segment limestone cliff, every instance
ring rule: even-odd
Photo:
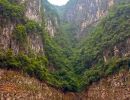
[[[54,81],[53,87],[48,84],[46,80],[42,81],[38,81],[38,80],[30,77],[20,72],[11,71],[7,70],[0,69],[0,99],[2,100],[6,99],[11,100],[9,99],[24,100],[96,100],[116,100],[114,99],[121,100],[125,100],[130,99],[129,92],[130,94],[129,83],[130,73],[127,69],[114,74],[113,76],[102,77],[100,77],[104,79],[101,79],[97,82],[90,84],[92,86],[88,86],[86,90],[80,93],[68,92],[66,91],[65,93],[61,90],[55,88],[55,83],[58,80],[62,79],[62,77]],[[65,15],[64,19],[68,21],[79,27],[77,33],[81,33],[90,25],[96,22],[101,18],[106,15],[109,8],[115,3],[120,0],[77,0],[73,1],[70,1],[66,6]],[[9,49],[13,49],[14,53],[19,53],[19,51],[23,51],[27,53],[30,51],[32,51],[37,54],[37,53],[44,54],[44,45],[42,36],[36,32],[30,32],[27,36],[26,46],[21,46],[13,37],[13,33],[15,28],[18,24],[25,23],[22,19],[13,21],[7,20],[0,16],[0,21],[4,22],[4,24],[0,24],[0,48],[5,51]],[[58,32],[59,24],[59,19],[54,7],[46,2],[46,4],[40,0],[16,0],[19,4],[23,4],[25,8],[25,9],[24,15],[27,20],[32,20],[40,25],[42,24],[43,17],[42,14],[42,9],[45,14],[45,15],[44,19],[46,28],[52,37],[55,36],[55,33]],[[106,62],[114,56],[119,57],[125,57],[129,55],[130,47],[129,48],[130,42],[130,38],[127,38],[127,39],[123,41],[116,44],[110,48],[106,48],[101,56],[103,57],[105,62]],[[29,66],[30,70],[34,70],[34,72],[37,76],[37,72],[41,77],[47,71],[43,69],[42,68],[35,72],[35,68],[32,67],[36,67],[40,66],[41,67],[40,65],[36,66]],[[57,58],[61,59],[56,54],[56,58],[54,55],[54,61],[58,62]],[[51,47],[50,46],[48,50],[49,50],[55,53],[55,49],[51,49]],[[63,78],[67,83],[68,78]],[[88,81],[86,77],[83,81]],[[80,84],[80,80],[77,82],[79,86]],[[60,74],[56,74],[58,76],[62,75],[62,73]],[[73,73],[68,74],[68,75],[72,74],[72,79],[73,77]],[[68,68],[64,69],[64,70],[68,71]],[[62,65],[66,63],[61,63],[61,65]],[[70,81],[70,83],[73,83],[73,81]],[[51,75],[55,76],[55,74],[53,75],[52,73]],[[52,79],[49,76],[50,80]],[[43,71],[42,73],[41,75],[41,71]],[[71,84],[67,84],[67,85],[71,85]],[[72,85],[72,86],[76,86],[72,84]],[[63,73],[64,74],[66,75],[66,73]],[[53,55],[50,56],[53,57]],[[65,60],[64,57],[63,60]],[[84,69],[87,70],[87,68]],[[62,52],[60,55],[61,56]],[[89,57],[88,60],[90,59]],[[75,75],[74,78],[75,80]]]
[[[104,60],[105,62],[109,61],[112,57],[117,57],[121,58],[122,57],[126,57],[130,55],[130,38],[127,38],[127,39],[119,43],[118,43],[111,48],[106,48],[103,53]]]
[[[43,0],[44,9],[43,7],[44,11],[45,19],[46,28],[51,37],[54,37],[57,32],[58,34],[60,21],[59,18],[58,13],[54,6],[50,4],[47,0],[45,0],[44,2]]]
[[[72,23],[77,26],[77,30],[78,28],[77,33],[78,37],[81,37],[79,36],[83,34],[81,33],[86,33],[86,29],[90,27],[89,26],[93,25],[95,23],[100,19],[107,14],[108,10],[112,5],[113,7],[113,4],[118,3],[122,0],[70,0],[66,6],[65,7],[64,19],[67,20],[67,21]]]
[[[22,50],[24,49],[24,51],[28,52],[30,50],[35,52],[36,53],[40,53],[42,52],[43,54],[43,45],[41,36],[37,34],[33,34],[30,36],[29,34],[27,37],[27,41],[26,46],[25,48],[21,48],[21,46],[17,43],[15,39],[11,38],[13,37],[13,33],[14,29],[16,26],[16,25],[21,23],[21,21],[13,21],[13,22],[1,17],[0,18],[1,22],[5,21],[6,24],[0,23],[0,48],[5,50],[9,49],[13,49],[14,52],[17,53]],[[41,0],[17,0],[18,4],[22,4],[25,5],[25,10],[24,15],[28,18],[26,19],[37,21],[35,22],[41,23],[42,19],[41,21]]]
[[[41,9],[42,4],[41,6],[42,0],[25,0],[21,3],[24,3],[25,1],[26,9],[25,15],[26,15],[28,19],[32,20],[36,20],[34,21],[41,23],[42,22]]]

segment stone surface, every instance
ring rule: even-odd
[[[106,48],[103,53],[104,61],[106,62],[110,60],[108,59],[111,59],[113,57],[126,57],[130,55],[130,38],[128,38],[123,41],[118,43],[111,48]]]
[[[55,35],[59,30],[60,24],[59,26],[60,22],[60,21],[58,13],[55,7],[55,6],[52,5],[46,0],[43,1],[44,10],[45,20],[44,18],[45,22],[46,29],[51,37],[54,37]]]
[[[85,31],[89,29],[86,28],[88,28],[93,25],[93,24],[98,22],[101,18],[107,15],[108,9],[116,3],[122,0],[70,0],[68,4],[65,7],[66,11],[65,9],[64,18],[65,20],[72,23],[77,26],[78,30],[77,31],[77,36],[79,37],[83,34],[88,33]]]
[[[3,25],[0,24],[0,49],[2,49],[6,51],[6,50],[11,49],[17,54],[19,51],[23,51],[28,52],[30,50],[35,52],[33,53],[42,53],[42,54],[44,53],[43,46],[42,37],[36,33],[34,34],[33,32],[32,34],[27,36],[27,42],[25,47],[21,47],[21,45],[16,42],[17,41],[13,39],[13,31],[15,27],[18,23],[14,22],[7,21],[6,19],[2,18],[0,18],[1,23],[2,22],[5,22],[5,24]],[[21,0],[23,1],[18,0],[17,2],[21,3],[25,3],[23,4],[27,6],[26,7],[25,16],[29,19],[39,23],[40,24],[42,22],[41,17],[41,0]]]
[[[112,76],[107,77],[103,79],[98,82],[94,83],[84,91],[85,92],[79,93],[67,92],[65,93],[46,84],[35,79],[22,74],[18,72],[13,71],[9,71],[0,69],[0,100],[130,100],[130,71],[122,71]]]

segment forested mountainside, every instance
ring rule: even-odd
[[[0,87],[1,98],[8,98],[8,95],[18,99],[15,94],[19,95],[19,90],[22,98],[38,100],[42,99],[55,100],[59,99],[62,100],[96,100],[94,99],[101,100],[113,100],[116,98],[120,100],[124,99],[129,99],[129,84],[127,84],[129,76],[130,56],[129,51],[130,53],[130,33],[130,0],[71,0],[64,6],[60,7],[51,5],[47,0],[0,0],[0,66],[1,70]],[[117,91],[120,90],[122,94],[118,94],[112,95],[111,91]],[[21,82],[23,78],[27,82]],[[15,91],[9,91],[12,89],[18,89]],[[120,87],[123,87],[128,90],[126,91]],[[29,86],[32,82],[32,88]],[[31,77],[37,78],[33,80]],[[28,95],[32,95],[29,98]],[[13,70],[11,72],[8,70]]]
[[[65,21],[69,22],[74,24],[77,30],[76,31],[77,38],[79,38],[83,36],[88,33],[87,30],[90,30],[93,25],[99,21],[102,17],[107,15],[108,11],[112,6],[123,3],[124,1],[122,0],[70,0],[67,5],[64,6],[66,6],[63,14]],[[125,0],[125,4],[126,3],[130,2],[128,1],[130,0]]]

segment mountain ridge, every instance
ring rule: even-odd
[[[77,1],[76,6],[70,4],[76,1],[70,1],[67,6],[67,7],[71,6],[73,9],[61,7],[57,7],[50,4],[46,1],[38,0],[21,1],[17,0],[12,1],[8,0],[0,0],[0,7],[2,8],[0,11],[0,19],[2,22],[0,26],[0,41],[1,46],[0,57],[0,68],[11,70],[19,71],[29,75],[30,77],[34,77],[38,79],[38,84],[43,83],[41,82],[48,84],[50,86],[45,86],[45,88],[49,88],[54,87],[48,94],[44,94],[43,98],[49,96],[51,100],[54,94],[54,98],[56,99],[55,94],[55,90],[60,99],[66,98],[68,100],[73,100],[73,98],[80,99],[98,99],[102,98],[103,99],[107,98],[107,95],[110,95],[110,99],[113,99],[114,97],[107,89],[108,86],[110,90],[109,85],[104,85],[107,92],[108,93],[104,92],[104,88],[98,89],[102,83],[102,79],[107,78],[104,81],[109,84],[114,81],[114,78],[110,79],[105,77],[122,72],[122,70],[129,70],[130,63],[129,56],[129,50],[130,52],[129,44],[130,44],[129,40],[130,23],[129,25],[130,13],[129,14],[130,8],[129,0],[124,1],[125,3],[120,4],[120,0],[116,0],[117,4],[108,11],[109,7],[113,5],[114,0],[106,1],[99,1],[101,0],[93,1],[87,0]],[[81,40],[77,40],[77,32],[81,35],[77,30],[81,30],[81,27],[76,27],[81,24],[84,18],[93,19],[89,20],[91,24],[95,23],[95,18],[99,20],[97,24],[89,27],[90,31],[88,29],[84,31],[86,35]],[[73,17],[71,21],[67,19],[63,20],[62,16],[66,13],[66,9],[72,11]],[[4,86],[2,85],[2,90],[5,86],[5,90],[15,88],[14,84],[17,84],[17,82],[12,85],[8,84]],[[104,9],[103,18],[101,19],[94,16],[99,12],[101,12],[101,16]],[[124,80],[124,72],[119,79],[115,84],[119,84],[118,81]],[[100,83],[98,88],[92,85],[94,83],[98,84],[98,82]],[[99,91],[99,90],[103,91],[102,93],[99,93],[92,91],[93,89]],[[126,98],[123,91],[121,98]],[[85,8],[87,3],[89,9],[85,11]],[[64,9],[64,13],[59,12],[60,9]],[[113,91],[117,91],[119,89],[115,90],[113,87]],[[68,92],[68,95],[63,96]],[[117,99],[119,97],[115,94]],[[79,13],[83,14],[75,15]],[[6,82],[10,82],[8,79]],[[13,80],[11,76],[11,81]],[[85,89],[86,91],[84,95]],[[87,92],[86,87],[88,90]]]

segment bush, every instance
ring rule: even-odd
[[[38,23],[37,23],[34,21],[30,21],[32,20],[28,21],[27,22],[25,25],[27,33],[37,33],[42,32],[42,30]]]
[[[15,38],[17,42],[22,45],[22,44],[26,43],[27,39],[27,35],[25,26],[21,24],[20,24],[16,26],[13,33],[14,37],[14,40]]]
[[[23,53],[19,53],[18,55],[14,55],[12,51],[13,50],[8,50],[7,52],[3,53],[1,51],[0,55],[1,53],[0,58],[0,65],[2,68],[6,68],[11,69],[22,71],[29,74],[29,75],[34,76],[41,80],[43,80],[47,79],[47,76],[49,72],[48,71],[46,67],[47,65],[47,61],[45,57],[32,56],[30,57],[26,55]]]
[[[2,17],[7,19],[11,21],[14,20],[15,20],[15,21],[23,18],[24,14],[24,8],[23,10],[24,7],[23,6],[10,3],[8,0],[0,0],[0,16],[2,16]]]

